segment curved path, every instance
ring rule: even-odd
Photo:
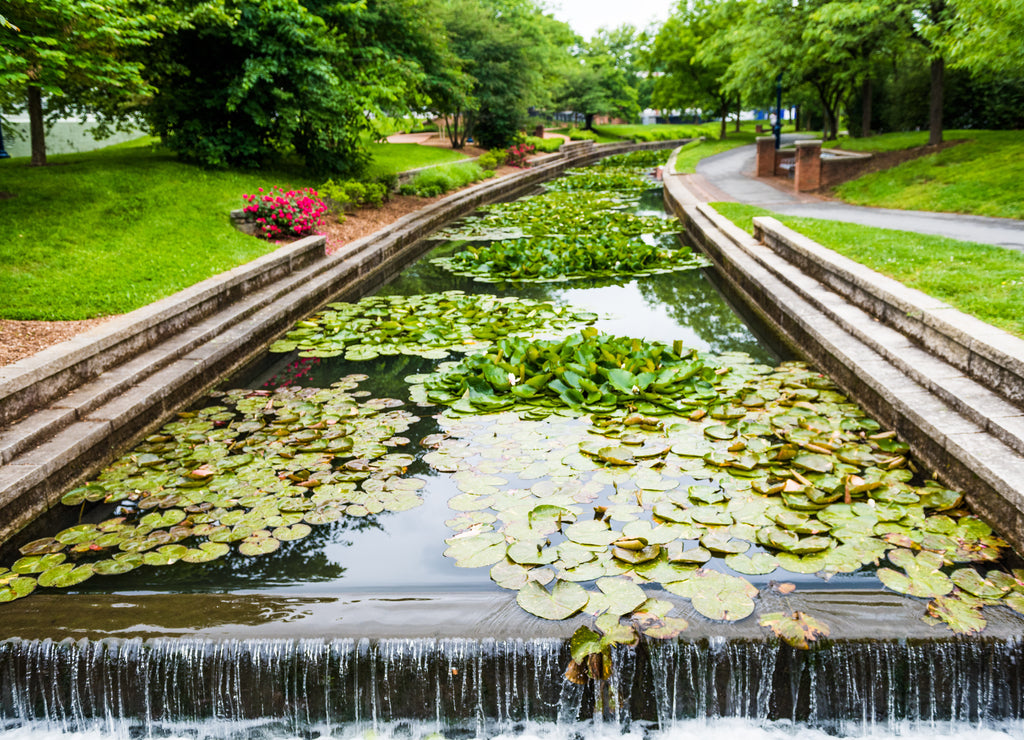
[[[1024,251],[1024,220],[854,206],[808,194],[799,194],[776,187],[765,179],[754,177],[756,146],[743,146],[706,158],[697,165],[698,179],[711,186],[704,188],[708,195],[763,207],[781,214],[818,218],[948,237],[959,240],[984,243]]]

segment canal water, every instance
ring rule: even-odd
[[[423,637],[404,639],[266,638],[214,640],[193,636],[183,627],[178,638],[143,638],[146,614],[135,629],[92,629],[88,639],[10,639],[0,643],[0,739],[73,738],[84,740],[135,738],[364,738],[368,740],[433,740],[480,737],[549,740],[823,740],[827,737],[991,740],[1024,737],[1024,646],[1012,627],[992,637],[852,641],[806,652],[772,640],[705,637],[689,642],[644,643],[637,650],[617,648],[606,694],[564,680],[569,652],[563,638],[440,638],[424,623]],[[431,445],[421,443],[447,431],[436,406],[418,406],[410,397],[408,380],[434,371],[441,360],[399,354],[358,361],[335,357],[302,357],[295,353],[267,355],[222,389],[327,388],[340,379],[359,376],[358,391],[373,399],[394,398],[419,417],[406,431],[407,476],[423,482],[421,505],[406,511],[343,517],[260,557],[227,557],[200,564],[180,563],[90,579],[60,592],[85,604],[99,595],[115,608],[152,595],[236,594],[253,599],[328,599],[363,594],[506,594],[483,567],[456,567],[443,542],[452,536],[450,500],[464,493],[457,478],[428,464]],[[464,247],[441,241],[379,294],[406,296],[450,290],[549,301],[599,316],[594,326],[602,333],[684,345],[711,354],[743,353],[746,362],[771,366],[790,359],[764,329],[741,317],[708,270],[698,269],[643,277],[547,283],[483,283],[449,273],[432,261]],[[882,592],[873,567],[822,579],[813,574],[781,573],[745,576],[758,588],[772,590],[781,577],[800,590]],[[665,217],[659,190],[643,194],[634,213]],[[508,489],[529,489],[537,478],[503,474]],[[508,435],[508,417],[497,417],[479,435]],[[18,611],[22,622],[35,603],[32,596],[0,608]],[[705,568],[735,574],[716,556]],[[100,508],[87,516],[96,522],[117,512]],[[612,504],[610,485],[594,505]],[[565,430],[584,421],[558,417]]]

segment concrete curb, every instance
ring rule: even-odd
[[[298,320],[333,300],[356,300],[389,280],[430,247],[421,240],[443,224],[469,213],[482,204],[520,194],[574,166],[585,165],[610,154],[641,149],[662,149],[679,142],[636,143],[581,146],[538,166],[452,194],[326,257],[321,236],[302,240],[120,318],[100,328],[0,370],[0,546],[59,501],[62,491],[94,475],[118,454],[226,376],[261,354],[266,346]]]
[[[798,267],[885,323],[894,327],[917,343],[1016,404],[1024,404],[1024,340],[962,312],[945,303],[878,273],[815,242],[769,217],[756,217],[754,221],[754,238],[770,247]]]
[[[965,491],[971,506],[1019,550],[1024,546],[1024,439],[1021,411],[972,377],[966,375],[945,356],[941,341],[921,347],[894,325],[854,304],[733,224],[687,190],[683,177],[666,176],[665,201],[681,219],[691,239],[713,259],[723,277],[755,314],[779,332],[781,338],[799,355],[815,363],[884,425],[897,431],[937,480]],[[856,274],[869,285],[872,298],[885,304],[885,280],[874,282],[871,271],[859,266]],[[886,310],[899,313],[902,304],[894,301]],[[903,286],[891,295],[908,299]]]

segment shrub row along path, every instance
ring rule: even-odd
[[[762,207],[786,215],[833,220],[875,227],[944,236],[954,239],[993,245],[1024,251],[1024,220],[855,206],[808,194],[798,194],[770,184],[767,179],[754,177],[756,146],[742,146],[704,159],[698,165],[695,186],[703,191],[708,201],[731,200]],[[789,134],[784,139],[808,138]]]

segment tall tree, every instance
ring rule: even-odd
[[[623,26],[613,32],[602,29],[590,41],[576,45],[571,63],[564,68],[560,83],[556,89],[556,103],[560,108],[572,111],[584,117],[585,128],[591,130],[595,115],[612,115],[628,120],[634,119],[639,112],[637,84],[639,80],[630,48],[635,42],[636,31],[630,26]]]
[[[501,147],[510,145],[524,124],[528,107],[547,105],[559,70],[563,69],[574,37],[567,25],[555,20],[531,0],[445,0],[443,18],[452,50],[461,61],[464,73],[470,80],[469,90],[453,98],[456,107],[438,110],[459,126],[460,137],[473,136],[484,147]]]
[[[994,73],[1019,77],[1024,73],[1024,4],[1016,0],[952,0],[955,16],[952,20],[953,32],[951,42],[951,51],[956,65],[963,66],[980,73]]]
[[[180,155],[210,166],[254,166],[295,149],[313,171],[325,174],[357,175],[368,159],[365,143],[377,133],[375,121],[426,106],[430,79],[424,67],[430,64],[440,76],[450,56],[432,9],[422,0],[183,0],[179,25],[150,50],[149,69],[160,91],[146,112],[156,130]]]
[[[652,54],[662,74],[656,78],[651,103],[660,108],[701,109],[721,116],[720,138],[725,139],[728,113],[738,107],[740,95],[736,86],[731,86],[727,73],[732,57],[730,28],[742,11],[743,4],[737,0],[727,0],[721,3],[710,0],[681,0],[655,38]]]
[[[46,163],[46,125],[54,119],[74,115],[99,117],[99,131],[128,120],[134,107],[153,91],[144,78],[142,64],[131,56],[132,48],[144,45],[157,35],[155,16],[142,13],[132,0],[7,0],[5,10],[9,20],[0,25],[0,101],[5,107],[26,106],[30,118],[31,164],[37,167]]]

